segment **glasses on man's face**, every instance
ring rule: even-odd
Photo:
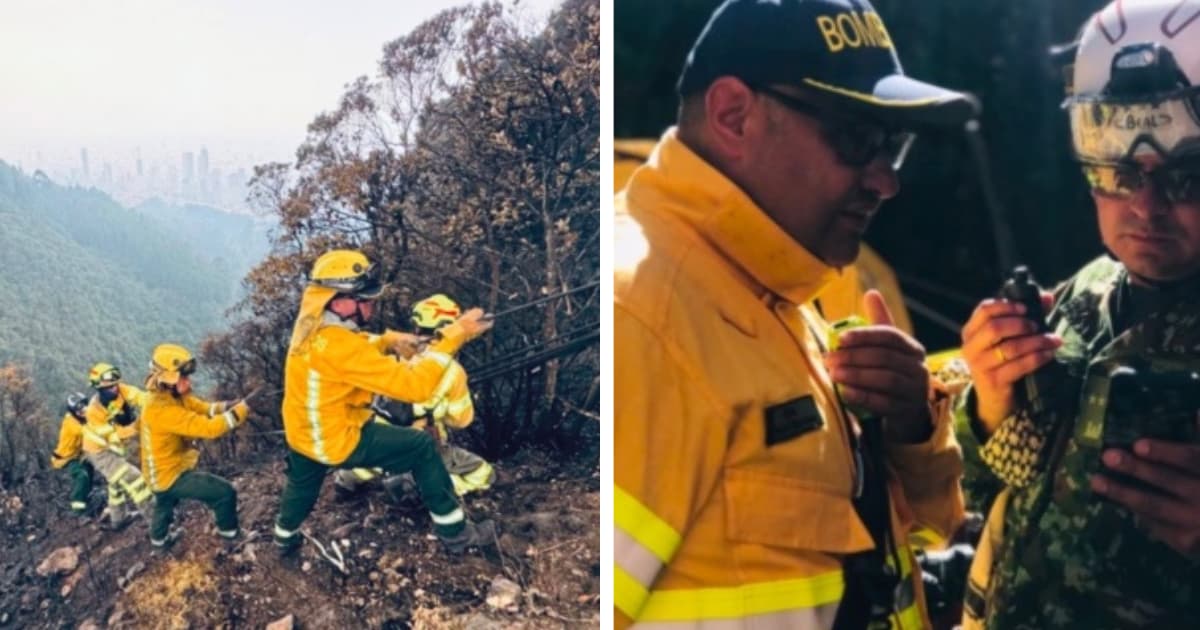
[[[1092,191],[1101,196],[1118,199],[1125,199],[1137,194],[1149,184],[1170,204],[1200,204],[1200,159],[1192,159],[1187,161],[1174,164],[1168,163],[1148,171],[1135,163],[1105,164],[1081,164],[1083,173]]]
[[[816,119],[820,123],[824,140],[828,143],[841,163],[852,168],[862,168],[881,156],[886,158],[894,170],[899,170],[915,138],[914,133],[884,126],[871,121],[841,116],[808,102],[766,86],[757,86],[754,90],[765,94],[792,110]]]

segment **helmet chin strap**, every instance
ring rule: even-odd
[[[364,301],[355,300],[355,308],[354,315],[357,325],[361,327],[366,325],[367,318],[362,312],[361,307]]]

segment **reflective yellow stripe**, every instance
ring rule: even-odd
[[[274,528],[274,536],[281,538],[290,538],[296,534],[300,530],[293,530],[289,531],[276,524]]]
[[[148,422],[141,422],[141,434],[142,448],[146,455],[146,466],[151,485],[157,488],[157,472],[153,449],[150,448],[151,442],[151,434]]]
[[[643,586],[620,567],[614,565],[613,569],[614,577],[614,599],[616,607],[632,619],[637,619],[643,605],[649,594]]]
[[[914,604],[894,615],[891,622],[891,627],[900,630],[920,630],[926,627],[923,621],[921,613],[918,604],[914,602]]]
[[[467,410],[473,408],[473,401],[471,396],[469,393],[456,400],[448,401],[445,405],[445,409],[448,414],[452,416],[459,416]]]
[[[114,483],[111,483],[106,487],[109,506],[117,506],[125,504],[125,495],[118,484]]]
[[[897,551],[900,566],[899,571],[903,584],[899,587],[913,599],[907,607],[903,608],[891,617],[890,622],[891,627],[900,630],[907,630],[912,629],[917,630],[925,628],[918,600],[918,596],[913,583],[913,549],[908,545],[901,545]],[[894,566],[894,561],[889,553],[888,563]],[[904,602],[897,602],[901,606]]]
[[[484,489],[490,486],[494,473],[493,467],[487,461],[482,461],[479,466],[473,471],[461,477],[476,489]]]
[[[464,521],[465,516],[461,508],[457,508],[449,513],[444,515],[440,515],[430,512],[433,522],[439,525],[448,525],[458,523]]]
[[[420,357],[432,359],[446,370],[443,374],[430,398],[420,403],[413,404],[414,414],[418,416],[425,414],[427,410],[431,410],[431,415],[435,418],[442,418],[446,413],[446,407],[444,399],[455,382],[457,375],[463,369],[447,354],[431,351],[426,351]]]
[[[615,525],[626,532],[637,542],[651,551],[664,563],[668,562],[681,542],[681,537],[671,526],[661,519],[630,494],[618,486],[614,486],[614,515]]]
[[[70,506],[72,509],[77,511],[85,509],[87,506],[85,502],[77,501],[71,501]]]
[[[306,406],[311,436],[314,446],[314,451],[317,459],[323,463],[331,463],[325,450],[321,430],[319,406],[320,400],[320,376],[317,371],[310,369],[307,382],[308,388],[307,404]]]
[[[868,94],[820,82],[810,78],[804,78],[804,83],[821,90],[835,93],[861,101],[885,107],[918,107],[936,103],[940,101],[941,97],[928,97],[916,99],[896,100],[887,100]]]
[[[127,464],[119,469],[115,477],[123,490],[136,504],[141,504],[150,498],[152,492],[147,486],[145,481],[137,470]]]
[[[744,630],[751,627],[755,630],[826,630],[833,627],[839,604],[831,604],[815,608],[797,609],[730,619],[707,619],[700,622],[653,622],[639,621],[635,627],[639,630],[694,630],[699,627],[705,630]]]
[[[640,544],[624,531],[618,528],[614,532],[613,549],[614,565],[620,568],[645,588],[651,588],[664,563],[648,549]]]
[[[456,364],[452,364],[447,367],[434,392],[433,399],[440,401],[444,399],[455,382],[457,374],[463,369]]]
[[[946,543],[946,539],[935,530],[927,527],[919,527],[910,532],[909,537],[909,543],[919,548],[938,548],[942,546]]]
[[[422,357],[426,357],[434,359],[441,367],[448,368],[450,364],[453,360],[451,356],[447,354],[430,350],[425,351],[427,352],[422,353]]]
[[[99,429],[94,429],[88,426],[84,426],[80,428],[84,436],[84,437],[99,445],[107,447],[108,443],[106,436],[114,431],[114,430],[111,426],[103,427],[109,430],[101,432]]]
[[[657,591],[651,592],[637,619],[647,621],[675,621],[735,618],[782,611],[816,607],[840,602],[844,592],[843,571],[837,570],[811,577],[726,587]]]
[[[370,470],[362,468],[355,468],[351,471],[354,476],[363,481],[370,481],[375,477],[375,473]]]

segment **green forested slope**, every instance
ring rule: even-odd
[[[213,264],[220,247],[197,248],[198,240],[182,226],[172,227],[120,206],[98,190],[62,187],[43,178],[28,177],[0,161],[0,364],[15,360],[31,365],[40,391],[56,404],[66,390],[85,389],[87,368],[100,359],[120,365],[129,381],[140,384],[152,346],[167,340],[193,346],[206,334],[223,327],[222,311],[232,303],[238,274],[232,265]]]

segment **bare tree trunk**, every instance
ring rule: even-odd
[[[548,291],[552,293],[558,290],[559,283],[557,257],[557,246],[554,221],[550,213],[550,194],[548,178],[551,168],[543,166],[541,188],[541,210],[543,226],[545,254],[545,285]],[[551,404],[555,396],[559,369],[559,361],[555,359],[548,362],[545,367],[543,399],[547,407]],[[557,334],[557,313],[553,302],[550,302],[545,310],[542,339],[546,341],[553,339]]]

